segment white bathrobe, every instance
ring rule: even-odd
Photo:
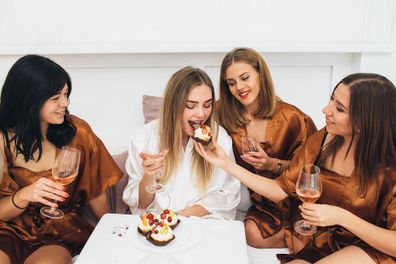
[[[218,168],[214,168],[214,173],[205,193],[200,193],[196,181],[197,175],[191,171],[192,154],[194,150],[193,139],[190,138],[185,149],[180,157],[179,164],[171,178],[166,184],[164,191],[156,194],[152,206],[158,210],[162,210],[168,208],[176,212],[197,204],[202,206],[210,213],[209,217],[226,219],[235,220],[236,210],[240,200],[240,182],[223,170]],[[145,210],[138,208],[139,196],[139,184],[143,176],[142,161],[138,154],[143,151],[149,153],[158,153],[159,140],[158,131],[159,120],[154,120],[141,128],[132,135],[129,148],[129,155],[126,164],[126,170],[129,176],[128,183],[123,193],[123,200],[129,206],[132,213],[138,214]],[[217,134],[217,142],[233,160],[232,140],[223,128],[219,127]]]

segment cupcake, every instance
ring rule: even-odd
[[[180,219],[178,217],[176,213],[169,209],[165,209],[161,214],[160,213],[159,220],[163,222],[173,229],[180,223]]]
[[[155,215],[151,213],[147,213],[149,214],[145,214],[141,215],[141,220],[138,225],[138,232],[145,236],[146,236],[159,221],[160,220],[156,219]]]
[[[195,128],[194,132],[193,139],[200,143],[204,145],[206,145],[210,143],[212,137],[212,133],[210,127],[204,124],[201,124]]]
[[[157,246],[164,246],[166,245],[175,238],[175,236],[171,228],[166,224],[162,222],[157,222],[151,230],[146,236],[146,239],[152,243]]]

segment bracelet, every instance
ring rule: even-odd
[[[11,200],[12,202],[15,207],[21,210],[23,210],[27,208],[25,207],[21,207],[16,204],[14,200],[14,198],[17,192],[16,192],[12,195]]]
[[[275,171],[274,172],[275,174],[279,174],[281,170],[282,164],[280,160],[276,158],[275,159],[277,162],[277,167]]]

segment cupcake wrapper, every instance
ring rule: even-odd
[[[193,136],[192,138],[196,141],[202,144],[203,145],[207,145],[211,142],[211,138],[207,141],[201,139],[197,137]]]
[[[153,244],[157,246],[164,246],[171,242],[174,238],[175,240],[175,236],[173,233],[173,237],[167,241],[158,241],[154,240],[151,236],[151,232],[150,232],[146,235],[146,239]]]

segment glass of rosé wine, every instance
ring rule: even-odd
[[[71,183],[76,177],[78,173],[81,154],[81,151],[73,147],[65,146],[58,155],[55,161],[55,163],[52,169],[52,174],[55,181],[63,185],[67,185]],[[40,209],[41,214],[49,218],[58,219],[62,218],[65,214],[59,209],[52,207],[45,206]]]
[[[318,200],[322,192],[322,182],[320,176],[320,168],[312,164],[306,164],[301,167],[298,179],[296,185],[296,192],[300,199],[304,202],[308,202],[313,203]],[[295,222],[294,227],[296,232],[302,235],[309,236],[315,234],[317,230],[317,227],[309,224],[304,221],[306,220],[300,220]]]

